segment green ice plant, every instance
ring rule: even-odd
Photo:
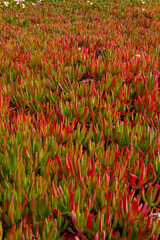
[[[39,2],[24,1],[3,5],[1,37],[0,50],[0,169],[0,239],[65,239],[69,238],[80,239],[133,239],[158,238],[160,229],[160,222],[157,213],[160,201],[159,192],[159,117],[159,96],[158,83],[159,79],[157,50],[158,46],[158,40],[159,8],[150,3],[133,2],[129,1],[80,1],[43,1],[43,7]],[[147,12],[146,4],[150,5],[150,12]]]

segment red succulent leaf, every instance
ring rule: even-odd
[[[135,188],[137,184],[135,182],[136,180],[140,180],[139,177],[135,176],[137,175],[131,174],[130,173],[131,180],[130,184],[131,188],[135,189],[133,188]]]
[[[95,171],[95,167],[93,168],[87,172],[88,177],[89,176],[92,176],[93,177]]]
[[[141,160],[140,162],[140,167],[141,171],[140,180],[143,182],[145,180],[146,174],[145,166],[143,162]],[[138,185],[139,185],[139,184],[138,183]]]
[[[70,171],[68,163],[68,157],[66,155],[65,160],[65,166],[68,176],[70,172]]]
[[[117,225],[118,221],[118,217],[119,215],[117,211],[115,211],[114,220],[112,227],[112,229],[115,229]]]
[[[78,121],[80,117],[79,111],[77,114],[76,122],[78,122]],[[78,112],[78,108],[77,106],[77,110]],[[75,122],[75,124],[76,124],[76,123]]]
[[[151,205],[156,206],[160,203],[160,193],[159,191],[158,197],[156,201],[157,202],[155,202]]]
[[[108,203],[111,204],[112,195],[112,191],[110,190],[107,196],[107,192],[106,194]]]
[[[108,213],[105,223],[107,227],[110,223],[112,218],[112,214],[109,212],[110,213]]]
[[[101,233],[102,229],[102,219],[100,217],[99,224],[99,228],[98,228]]]
[[[10,221],[13,226],[14,223],[14,218],[13,213],[13,209],[11,207],[10,217]]]
[[[75,235],[74,240],[78,240],[80,239],[76,236]]]
[[[71,194],[73,186],[73,180],[72,180],[69,187],[68,191],[69,195]]]
[[[87,240],[84,234],[77,228],[75,228],[77,232],[77,235],[80,237],[82,238],[80,239]]]
[[[156,207],[155,206],[155,210],[159,212],[160,214],[160,209]]]
[[[87,220],[87,224],[86,225],[88,229],[92,230],[92,216],[90,212]]]
[[[98,231],[96,234],[96,235],[93,236],[93,240],[98,240],[99,239],[98,235]]]
[[[51,186],[52,184],[52,189],[55,197],[57,198],[58,196],[58,194],[54,184],[54,181],[52,181],[52,182]]]
[[[105,240],[105,235],[106,235],[104,230],[102,234],[101,240]]]
[[[69,201],[68,206],[72,207],[72,205],[74,201],[74,194],[75,193],[71,192]]]
[[[130,204],[129,206],[127,218],[129,222],[130,218],[131,220],[132,212],[132,205]]]
[[[88,107],[85,107],[83,115],[83,117],[85,117],[87,113]]]
[[[71,218],[73,223],[75,227],[78,225],[78,222],[74,213],[72,209],[71,214]]]
[[[82,185],[84,186],[85,185],[84,180],[81,174],[81,166],[79,162],[78,167],[78,176]]]
[[[152,236],[153,236],[155,228],[155,223],[154,221],[151,229],[150,234]]]
[[[94,78],[94,76],[89,72],[87,72],[88,76],[92,78]]]
[[[62,163],[60,158],[57,152],[55,156],[58,162],[60,168],[63,169]]]
[[[88,203],[87,206],[90,212],[91,204],[91,199],[88,199]]]
[[[136,239],[141,239],[142,232],[142,228],[141,225],[138,231],[138,233],[136,237],[138,238]]]
[[[69,161],[70,169],[72,174],[75,175],[76,175],[74,169],[73,165],[70,159],[67,161]]]
[[[58,211],[58,210],[54,208],[53,207],[53,212],[57,217]]]
[[[127,215],[128,213],[128,202],[126,194],[126,192],[123,199],[124,210]]]
[[[130,227],[128,231],[127,238],[128,239],[132,239],[132,228]]]
[[[141,216],[143,216],[147,214],[149,210],[149,208],[147,211],[147,202],[145,202],[141,211]],[[139,210],[138,209],[138,211],[139,211]]]
[[[143,204],[140,204],[138,207],[138,212],[140,212],[143,206]]]
[[[62,130],[60,134],[61,136],[61,142],[60,140],[61,144],[64,140],[64,134]]]
[[[119,203],[119,207],[122,214],[124,215],[124,209],[123,204],[123,200],[120,200]]]
[[[137,202],[136,198],[133,199],[132,207],[134,215],[134,217],[137,217],[138,215],[138,200]]]
[[[147,229],[149,228],[153,218],[152,216],[149,216],[148,219],[146,226],[146,230]]]
[[[30,158],[30,154],[29,154],[27,149],[25,145],[24,148],[25,149],[23,149],[26,154],[28,158]]]
[[[51,166],[51,170],[55,175],[56,173],[56,172]]]

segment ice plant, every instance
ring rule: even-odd
[[[146,3],[149,10],[143,9],[141,4],[135,1],[126,0],[123,4],[119,1],[94,2],[86,1],[56,1],[25,2],[20,0],[0,4],[0,30],[1,34],[0,45],[0,239],[27,239],[81,239],[85,240],[112,239],[158,239],[160,234],[159,206],[160,202],[160,159],[159,155],[160,141],[159,133],[160,119],[159,87],[160,83],[159,62],[159,18],[160,12],[156,1]]]

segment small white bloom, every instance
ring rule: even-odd
[[[33,3],[31,4],[34,6],[37,4]]]
[[[144,0],[143,2],[142,0],[142,4],[145,4]]]
[[[78,49],[79,50],[81,50],[80,46]]]
[[[157,213],[153,213],[148,216],[153,216],[153,218],[157,217],[157,215],[160,221],[160,213],[158,211]]]
[[[25,8],[25,6],[26,5],[22,4],[22,8]]]
[[[24,2],[26,0],[14,0],[18,5],[20,2]]]
[[[91,2],[90,4],[92,5],[94,3]]]
[[[4,2],[4,5],[7,6],[9,5],[9,2]]]
[[[142,11],[145,11],[144,7],[143,9],[142,7]]]
[[[140,54],[136,54],[136,57],[141,57],[141,55]]]

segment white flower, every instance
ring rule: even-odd
[[[143,2],[142,0],[142,4],[145,4],[144,0]]]
[[[25,8],[25,6],[26,5],[22,4],[22,8]]]
[[[34,6],[37,4],[33,3],[31,4]]]
[[[9,5],[9,2],[4,2],[4,5],[7,6]]]
[[[141,55],[140,54],[136,54],[136,57],[141,57]]]
[[[160,221],[160,213],[158,211],[157,213],[153,213],[148,216],[153,216],[153,218],[157,217],[157,215]]]
[[[14,0],[18,5],[20,2],[24,2],[26,0]]]
[[[94,3],[91,2],[90,4],[92,5]]]
[[[143,9],[142,7],[142,11],[145,11],[144,7]]]
[[[80,46],[78,49],[79,50],[81,50]]]

